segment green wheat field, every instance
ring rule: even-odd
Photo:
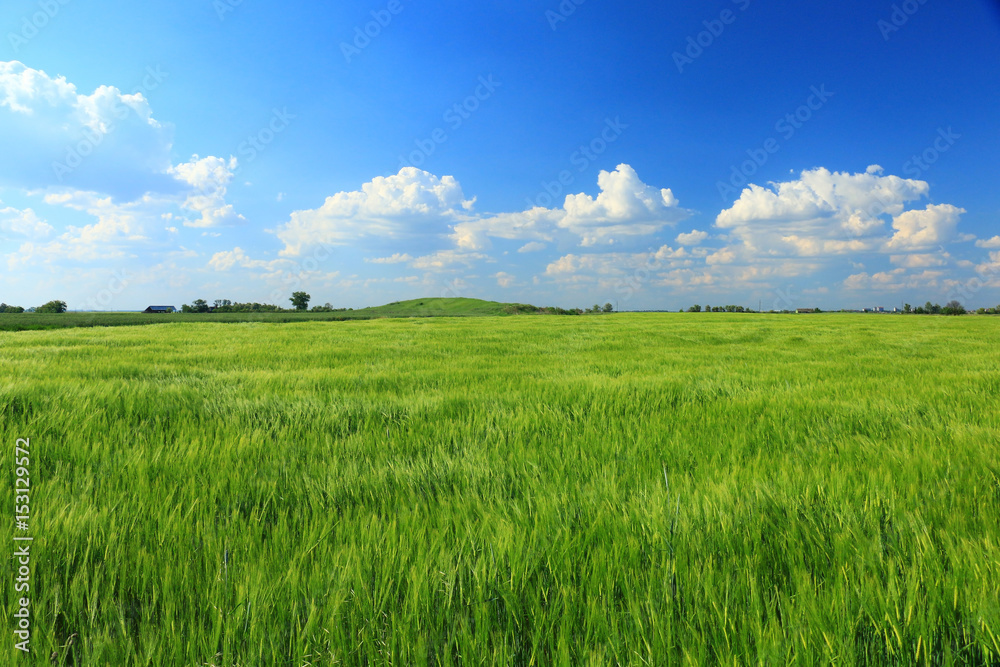
[[[15,656],[13,565],[3,582],[7,664],[70,665],[1000,665],[1000,319],[837,315],[616,314],[584,317],[525,316],[274,323],[168,322],[153,325],[0,332],[0,423],[7,476],[1,506],[12,509],[15,439],[31,437],[32,654]],[[13,564],[13,511],[3,556]]]

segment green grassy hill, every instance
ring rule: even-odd
[[[476,316],[496,316],[535,309],[534,307],[517,304],[510,304],[470,298],[424,298],[405,301],[400,301],[380,306],[367,308],[349,312],[357,315],[377,317],[408,317],[453,316],[461,317]]]

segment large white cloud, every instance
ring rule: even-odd
[[[458,182],[451,176],[439,177],[413,167],[404,167],[396,175],[376,178],[365,184],[357,191],[344,191],[329,197],[320,208],[293,212],[289,221],[274,232],[285,245],[282,255],[297,256],[307,247],[320,244],[343,245],[368,237],[397,238],[416,233],[433,234],[446,232],[448,223],[462,219],[473,206],[474,200],[466,200]]]
[[[688,216],[689,212],[679,207],[677,200],[670,189],[658,189],[643,183],[632,167],[621,163],[614,172],[601,171],[598,177],[599,192],[596,198],[584,193],[567,195],[562,207],[552,209],[537,207],[524,211],[482,217],[455,225],[452,238],[459,247],[475,250],[489,248],[491,238],[532,241],[536,243],[553,240],[561,236],[583,247],[606,246],[623,240],[654,235],[664,228]]]
[[[179,218],[186,226],[209,227],[240,223],[245,220],[224,200],[237,160],[195,156],[188,162],[175,165],[171,162],[172,130],[154,118],[151,107],[142,93],[126,94],[112,86],[101,86],[89,95],[82,94],[63,76],[54,77],[16,61],[0,63],[0,184],[35,192],[63,195],[73,200],[110,198],[119,207],[139,202],[147,209],[159,206],[161,213],[178,210],[196,214],[194,218]]]
[[[832,172],[824,168],[803,171],[797,180],[772,184],[769,188],[752,184],[742,192],[739,200],[718,215],[716,225],[740,241],[749,255],[782,257],[838,255],[872,250],[890,241],[886,234],[886,216],[896,219],[905,215],[906,204],[926,196],[930,188],[927,182],[882,175],[881,167],[873,166],[863,173]],[[903,218],[903,228],[910,229],[917,221]],[[927,226],[935,223],[919,218]]]
[[[0,62],[0,151],[5,157],[0,163],[0,182],[25,189],[45,189],[56,187],[95,191],[130,200],[150,191],[169,193],[183,188],[169,173],[172,130],[154,118],[147,100],[142,93],[125,94],[113,86],[101,86],[89,95],[82,94],[62,76],[54,77],[16,61]]]
[[[702,246],[710,234],[697,229],[676,236],[677,250],[664,246],[654,254],[602,253],[565,255],[547,265],[541,278],[566,285],[633,288],[634,276],[649,273],[642,286],[681,292],[701,291],[731,293],[785,290],[805,294],[804,281],[814,278],[829,283],[845,281],[841,272],[850,259],[864,256],[888,270],[854,274],[842,284],[852,290],[864,285],[883,290],[944,288],[954,268],[962,268],[948,252],[940,249],[945,244],[969,239],[957,233],[963,209],[947,204],[913,205],[930,194],[927,182],[884,174],[880,167],[872,166],[862,173],[842,173],[819,168],[803,171],[799,178],[765,187],[750,184],[731,207],[719,213],[716,222],[722,247]]]
[[[892,224],[895,233],[886,245],[889,250],[917,250],[940,245],[954,239],[958,222],[965,210],[948,204],[930,205],[924,210],[915,210],[907,211],[895,217]]]
[[[621,163],[614,172],[600,171],[598,182],[601,191],[595,199],[585,194],[568,195],[564,205],[565,216],[559,222],[559,226],[580,236],[584,246],[614,243],[616,237],[651,235],[687,216],[687,212],[679,208],[677,200],[670,189],[656,189],[642,182],[633,168]]]

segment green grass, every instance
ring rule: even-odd
[[[520,304],[510,304],[467,298],[426,298],[391,303],[386,305],[347,311],[326,312],[198,313],[149,314],[138,312],[70,312],[57,314],[37,313],[0,313],[0,331],[19,331],[85,327],[128,326],[185,322],[245,323],[249,322],[276,323],[319,321],[337,321],[391,318],[432,317],[440,316],[457,317],[495,316],[515,314],[531,307]]]
[[[648,314],[582,318],[496,317],[259,324],[173,323],[153,326],[0,333],[0,431],[8,471],[17,437],[32,436],[34,664],[67,665],[746,665],[1000,665],[1000,332],[988,318],[806,317]],[[11,629],[15,592],[4,581],[3,624]],[[0,506],[13,507],[11,485],[6,485]]]

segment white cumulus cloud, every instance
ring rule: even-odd
[[[452,239],[460,247],[472,250],[481,250],[490,247],[490,238],[531,241],[536,244],[554,241],[558,236],[582,247],[604,246],[631,239],[652,235],[688,216],[689,212],[679,207],[677,200],[670,189],[658,189],[643,183],[633,168],[621,163],[614,172],[601,171],[598,177],[599,192],[596,197],[583,193],[567,195],[561,208],[536,207],[523,211],[480,217],[454,225]]]
[[[960,217],[966,210],[947,204],[929,205],[923,210],[913,210],[902,213],[894,218],[892,223],[895,233],[886,245],[890,250],[918,249],[936,246],[953,240]]]
[[[320,208],[293,212],[289,220],[274,232],[285,245],[282,254],[286,256],[298,256],[307,247],[320,244],[343,245],[368,237],[395,238],[421,233],[442,233],[447,231],[446,223],[464,218],[472,208],[475,201],[466,199],[458,182],[451,176],[439,177],[413,167],[404,167],[396,175],[376,178],[365,184],[357,191],[343,191],[327,198]]]
[[[770,189],[752,184],[742,192],[739,200],[718,215],[716,225],[739,239],[750,255],[795,256],[836,255],[870,250],[887,241],[885,216],[895,217],[903,214],[907,203],[919,199],[927,194],[929,186],[926,182],[892,176],[883,176],[881,168],[874,166],[862,173],[832,172],[824,168],[803,171],[797,180],[772,184]]]
[[[54,77],[16,61],[0,62],[0,152],[5,157],[0,163],[0,183],[31,190],[62,187],[103,193],[125,200],[132,200],[147,192],[175,193],[183,187],[170,175],[172,130],[154,118],[148,102],[142,93],[126,94],[112,86],[101,86],[89,95],[81,94],[74,85],[61,76]]]
[[[678,234],[675,241],[679,244],[686,246],[696,246],[709,238],[709,234],[707,232],[699,230],[692,230],[691,232]]]

